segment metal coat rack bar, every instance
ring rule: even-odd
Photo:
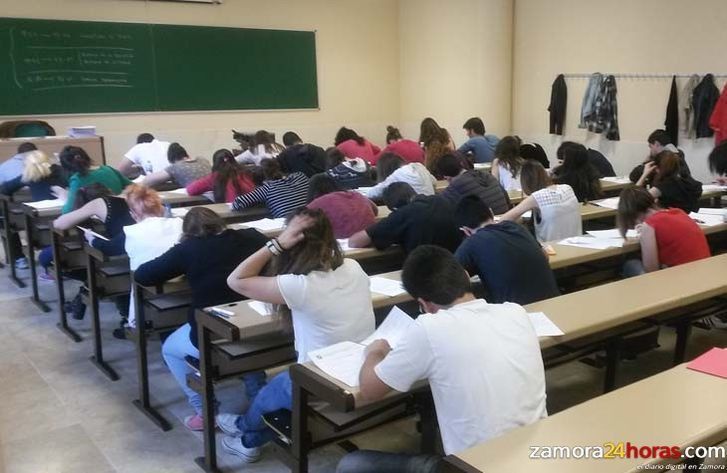
[[[696,75],[703,77],[708,74],[712,74],[715,78],[720,77],[727,77],[727,73],[602,73],[598,72],[604,76],[612,75],[616,78],[639,79],[662,78],[670,79],[675,76],[679,78],[687,78]],[[578,78],[587,79],[591,77],[594,73],[564,73],[564,78]]]

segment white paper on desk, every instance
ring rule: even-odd
[[[24,204],[39,210],[45,209],[62,208],[66,201],[59,199],[51,199],[49,200],[44,200],[33,202],[28,202]]]
[[[373,276],[369,278],[370,280],[370,288],[371,292],[384,295],[391,297],[397,296],[405,293],[406,292],[403,288],[400,281],[397,281],[377,276]]]
[[[355,190],[356,191],[367,197],[369,192],[372,187],[359,187],[353,190]]]
[[[171,215],[174,217],[180,218],[184,218],[187,214],[189,212],[190,208],[184,207],[180,207],[182,208],[175,208],[171,209]]]
[[[567,238],[558,242],[558,244],[562,245],[593,249],[602,250],[614,247],[622,247],[625,241],[618,239],[602,239],[586,236],[581,237],[575,237]]]
[[[611,229],[609,230],[599,230],[587,231],[587,234],[599,239],[622,239],[619,229]],[[626,236],[628,238],[639,238],[639,233],[635,229],[631,229],[627,231]]]
[[[276,218],[272,219],[268,218],[264,218],[254,221],[244,222],[244,226],[248,228],[254,228],[262,232],[269,231],[282,230],[285,225],[285,218]]]
[[[186,188],[183,187],[181,188],[169,191],[168,192],[176,194],[189,195],[186,189]]]
[[[702,187],[702,191],[703,193],[710,192],[718,192],[727,191],[727,186],[716,184],[703,184]]]
[[[137,184],[142,184],[146,176],[145,175],[141,175],[131,181],[134,183]]]
[[[397,307],[395,305],[390,311],[380,326],[376,329],[374,333],[361,342],[362,345],[369,345],[376,340],[385,339],[393,349],[398,345],[409,329],[414,323],[414,319]]]
[[[338,239],[337,241],[342,252],[344,252],[344,253],[352,249],[352,248],[349,247],[348,243],[348,239]]]
[[[593,201],[591,203],[598,206],[611,209],[616,210],[618,209],[619,197],[614,197],[610,198]]]
[[[601,178],[602,181],[611,182],[621,184],[627,184],[631,182],[629,178],[627,177],[614,176],[612,177],[605,177]]]
[[[690,218],[696,221],[697,224],[708,226],[716,226],[725,223],[723,215],[704,214],[691,212],[689,215]]]
[[[697,213],[705,215],[718,215],[722,216],[727,215],[727,208],[699,208],[698,212]]]
[[[326,374],[352,387],[357,387],[359,384],[359,374],[364,361],[365,351],[364,345],[348,341],[344,341],[319,350],[309,351],[308,355],[313,363]]]
[[[251,300],[247,302],[248,306],[259,314],[263,316],[270,316],[273,312],[272,305],[270,304],[255,300]]]
[[[538,337],[555,336],[561,336],[565,334],[557,325],[542,312],[537,312],[535,313],[528,313],[528,314]]]
[[[525,219],[531,219],[532,217],[532,210],[529,210],[522,214],[522,218]]]

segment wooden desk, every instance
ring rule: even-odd
[[[450,473],[499,472],[582,473],[634,473],[647,470],[638,467],[662,463],[658,459],[649,460],[630,458],[578,460],[574,459],[529,459],[532,446],[602,446],[607,443],[630,442],[637,446],[674,445],[683,449],[688,446],[711,445],[727,438],[727,418],[719,413],[724,413],[724,401],[727,397],[727,383],[723,379],[687,369],[684,364],[583,403],[527,426],[515,429],[504,435],[446,458],[446,471]]]
[[[4,139],[0,139],[0,155],[5,159],[17,154],[17,148],[26,141],[35,144],[37,149],[42,151],[52,158],[55,154],[60,152],[64,147],[69,145],[76,146],[83,148],[94,161],[99,164],[106,164],[104,141],[102,136],[75,138],[67,136],[57,135],[59,136],[37,137],[25,137]]]
[[[19,255],[15,254],[12,247],[11,239],[15,238],[19,238],[18,234],[22,229],[24,222],[23,212],[21,204],[30,200],[30,191],[26,188],[12,195],[8,195],[0,194],[0,214],[3,220],[2,233],[1,235],[6,257],[6,262],[9,266],[10,273],[9,276],[12,282],[20,288],[25,288],[26,284],[18,278],[14,262]]]
[[[269,217],[268,209],[264,206],[257,206],[244,209],[239,211],[233,210],[230,204],[223,203],[214,204],[194,205],[194,207],[203,207],[212,210],[228,223],[251,221]]]

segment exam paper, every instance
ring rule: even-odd
[[[258,313],[263,316],[267,316],[271,315],[273,311],[271,304],[255,300],[251,300],[247,302],[248,306]]]
[[[611,182],[621,184],[627,184],[631,182],[629,178],[627,177],[614,176],[612,177],[604,177],[600,179],[607,182]]]
[[[372,188],[373,187],[359,187],[353,190],[355,190],[356,191],[367,197],[369,192]]]
[[[561,336],[565,334],[557,325],[542,312],[528,313],[528,314],[538,337],[555,336]]]
[[[244,226],[248,228],[254,228],[260,231],[269,231],[282,230],[285,225],[285,218],[276,218],[272,219],[268,218],[264,218],[259,220],[244,222]]]
[[[591,203],[598,206],[611,209],[616,210],[618,209],[619,197],[610,198],[593,201]]]
[[[397,307],[395,305],[390,311],[382,323],[374,333],[360,343],[367,346],[376,340],[381,339],[386,340],[393,349],[398,345],[409,329],[414,323],[414,319]]]
[[[586,236],[580,237],[573,237],[562,240],[558,243],[562,245],[602,250],[613,247],[619,248],[623,246],[624,242],[622,239],[602,239]]]
[[[620,239],[621,237],[620,231],[617,229],[611,229],[609,230],[599,230],[587,231],[587,234],[599,239]],[[639,238],[639,233],[635,229],[627,230],[626,237],[629,238]]]
[[[354,342],[345,341],[317,350],[311,351],[307,354],[313,363],[326,374],[352,387],[357,387],[359,384],[359,373],[364,360],[365,346]]]
[[[47,200],[43,200],[34,202],[28,202],[24,204],[39,210],[46,209],[62,208],[65,203],[65,201],[58,199],[51,199]]]
[[[342,252],[344,252],[344,253],[350,250],[352,250],[351,249],[348,244],[348,239],[338,239],[337,241]]]
[[[186,189],[186,188],[183,187],[181,188],[169,191],[168,192],[176,194],[189,195]]]
[[[712,215],[719,215],[723,216],[727,215],[727,208],[700,208],[697,213],[701,214]]]
[[[191,209],[186,207],[182,207],[180,208],[175,208],[171,209],[171,214],[173,217],[184,218],[189,211]]]
[[[716,226],[725,223],[723,215],[704,214],[691,212],[688,216],[692,219],[697,223],[701,225],[710,226]]]
[[[370,290],[372,292],[392,297],[403,294],[406,292],[402,287],[401,282],[377,276],[373,276],[369,278],[370,280]]]
[[[703,184],[702,187],[702,191],[703,193],[710,192],[716,192],[727,191],[727,186],[716,184]]]

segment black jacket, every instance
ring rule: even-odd
[[[664,124],[665,126],[665,130],[669,135],[674,146],[678,146],[679,126],[679,117],[678,98],[677,91],[676,78],[674,75],[672,82],[666,112],[666,116]]]
[[[279,163],[283,172],[289,174],[296,172],[301,172],[310,178],[314,175],[326,171],[326,156],[325,152],[322,148],[312,144],[296,144],[282,151],[277,157]]]
[[[713,110],[719,99],[720,93],[714,82],[714,78],[712,74],[707,74],[697,86],[694,90],[693,97],[693,105],[695,121],[696,138],[712,137],[715,134],[708,124]]]
[[[563,135],[565,121],[567,102],[567,86],[565,80],[564,75],[560,73],[552,84],[550,104],[548,110],[550,113],[550,133],[553,134]]]

